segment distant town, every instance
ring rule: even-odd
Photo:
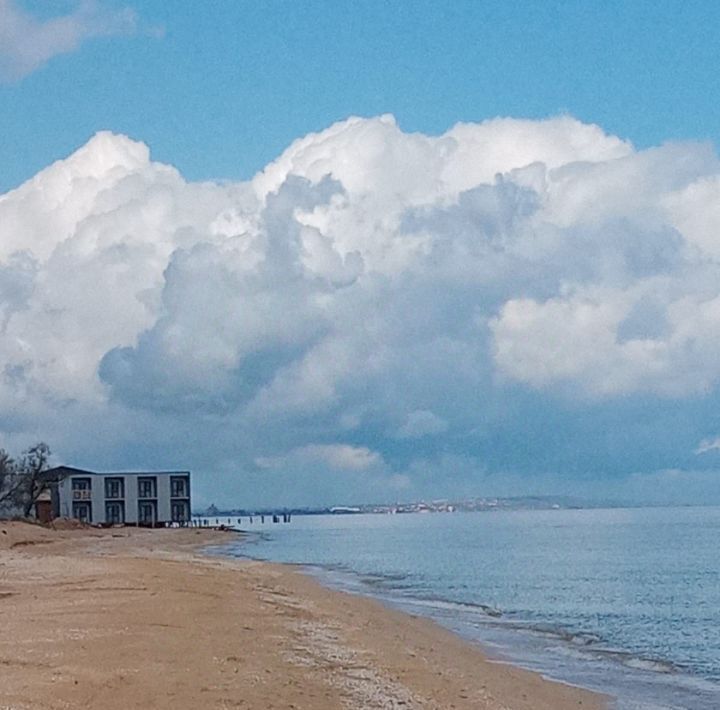
[[[564,497],[488,497],[457,500],[436,500],[386,504],[365,504],[350,506],[343,505],[323,507],[277,508],[261,508],[255,509],[219,507],[214,504],[203,510],[198,510],[193,514],[197,517],[239,517],[286,514],[299,515],[342,515],[365,514],[409,514],[471,512],[488,512],[500,510],[535,510],[574,509],[600,507],[600,504]]]

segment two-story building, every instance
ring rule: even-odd
[[[174,523],[187,524],[191,519],[190,471],[134,472],[96,472],[62,466],[50,471],[58,482],[53,493],[53,511],[56,516],[72,518],[95,524],[126,524],[152,526]]]

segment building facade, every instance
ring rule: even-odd
[[[75,519],[94,524],[122,524],[154,526],[172,523],[187,524],[191,517],[190,471],[150,472],[109,472],[101,473],[66,467],[60,467],[52,470],[58,477],[53,507],[56,515]]]

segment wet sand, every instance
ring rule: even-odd
[[[199,552],[203,545],[226,543],[234,533],[203,530],[90,529],[53,531],[24,523],[0,523],[0,710],[66,710],[71,708],[204,710],[217,708],[322,710],[339,709],[494,709],[532,710],[597,709],[607,707],[603,696],[546,680],[534,673],[492,661],[479,650],[428,620],[389,610],[374,601],[323,588],[317,582],[287,566],[209,557]]]

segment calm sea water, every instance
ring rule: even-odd
[[[560,680],[615,694],[619,708],[689,708],[700,710],[720,708],[720,508],[647,508],[639,509],[524,511],[476,513],[294,517],[290,525],[243,525],[244,529],[258,534],[228,550],[232,554],[304,565],[330,586],[373,596],[388,604],[432,618],[469,639],[482,643],[491,653]]]

